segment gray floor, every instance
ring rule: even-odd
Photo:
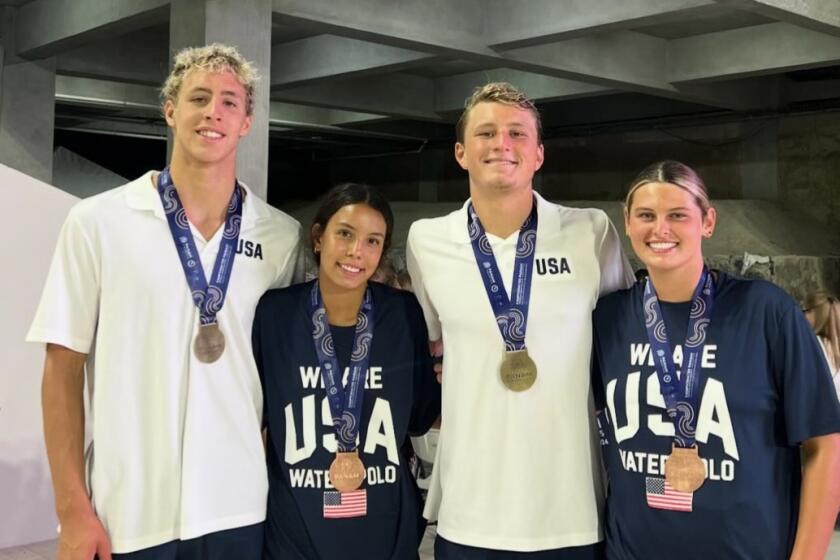
[[[46,542],[36,543],[25,546],[0,550],[0,560],[53,560],[55,557],[56,541],[44,541]],[[434,527],[429,527],[420,549],[420,556],[421,560],[433,560],[433,551]],[[832,542],[825,560],[840,560],[840,531],[835,531]]]

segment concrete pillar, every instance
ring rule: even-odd
[[[268,148],[269,144],[268,131],[269,108],[272,5],[272,0],[238,0],[234,2],[227,0],[172,0],[170,10],[170,58],[182,48],[217,42],[235,45],[247,59],[255,64],[262,78],[256,88],[252,127],[248,136],[240,142],[237,161],[237,176],[262,198],[267,199]]]
[[[27,62],[13,55],[15,42],[14,25],[15,11],[12,7],[2,8],[3,45],[0,51],[0,122],[0,162],[44,182],[51,183],[55,111],[55,58]]]
[[[743,198],[775,201],[779,201],[779,164],[778,160],[779,124],[778,119],[770,119],[757,123],[748,123],[742,124],[743,134],[749,134],[756,126],[760,127],[757,131],[742,141],[740,151],[740,170]]]

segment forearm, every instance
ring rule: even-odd
[[[840,504],[840,439],[840,435],[833,434],[811,439],[804,446],[807,456],[801,489],[800,508],[795,543],[791,560],[806,560],[825,557]]]
[[[84,369],[85,355],[57,345],[48,345],[42,384],[42,403],[45,440],[55,494],[56,511],[63,525],[67,516],[92,513],[85,482],[84,451]]]

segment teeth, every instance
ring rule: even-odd
[[[208,130],[201,130],[203,131],[199,131],[199,134],[205,137],[212,138],[221,138],[222,136],[220,133]]]
[[[670,249],[676,246],[677,244],[673,242],[657,242],[655,243],[649,243],[649,246],[655,250],[665,250]]]
[[[352,273],[356,273],[360,272],[360,268],[353,267],[349,265],[340,264],[339,266],[344,270],[345,270]]]

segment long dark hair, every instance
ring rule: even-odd
[[[386,224],[385,238],[383,242],[382,253],[384,257],[390,246],[394,224],[393,213],[388,202],[379,191],[368,185],[348,182],[336,185],[326,195],[314,218],[310,228],[310,248],[316,261],[320,263],[320,255],[314,251],[316,237],[322,235],[327,224],[334,214],[345,206],[357,204],[365,204],[381,214]]]

